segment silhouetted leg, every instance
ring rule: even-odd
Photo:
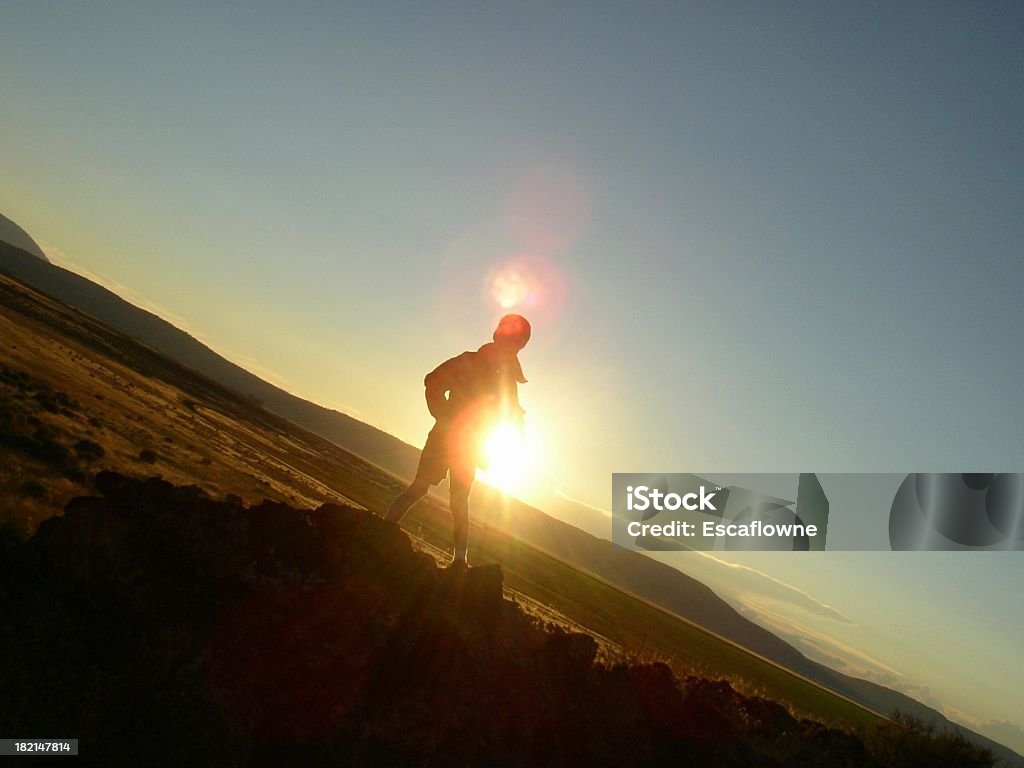
[[[417,478],[401,495],[396,498],[390,507],[385,517],[387,521],[398,523],[404,516],[412,505],[421,499],[427,492],[430,486],[429,482]]]
[[[454,473],[450,480],[450,507],[453,520],[453,533],[454,549],[453,564],[463,564],[467,563],[469,528],[469,511],[468,502],[470,491],[471,481],[464,478],[457,478]]]

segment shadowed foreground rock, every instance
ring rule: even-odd
[[[209,499],[199,490],[101,472],[95,482],[103,497],[72,500],[63,517],[44,522],[33,539],[0,552],[0,601],[7,617],[0,627],[0,734],[80,739],[81,754],[109,765],[655,765],[869,765],[864,744],[850,735],[794,718],[779,704],[738,694],[727,683],[691,678],[679,683],[664,665],[603,667],[594,663],[596,647],[592,637],[540,627],[502,596],[502,573],[496,564],[461,572],[440,571],[429,557],[413,551],[404,533],[369,513],[333,505],[306,512],[269,502],[250,508]]]

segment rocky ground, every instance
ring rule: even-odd
[[[33,538],[0,542],[0,659],[0,733],[31,737],[79,738],[81,755],[106,765],[481,765],[491,766],[788,765],[833,766],[890,764],[971,765],[976,754],[961,750],[946,764],[951,745],[925,739],[920,762],[897,762],[905,729],[868,740],[795,717],[775,702],[740,695],[725,682],[675,678],[665,665],[607,666],[595,662],[594,639],[543,625],[503,596],[501,567],[488,565],[460,571],[439,569],[429,556],[414,551],[405,533],[368,512],[330,503],[310,512],[271,502],[246,508],[237,500],[215,501],[198,489],[102,472],[93,481],[102,496],[73,499],[62,516],[44,521]]]

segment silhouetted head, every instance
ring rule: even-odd
[[[510,347],[517,351],[521,350],[527,343],[531,336],[531,326],[525,318],[516,314],[510,314],[502,317],[492,337],[494,342],[501,346]]]

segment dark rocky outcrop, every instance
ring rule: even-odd
[[[679,682],[663,664],[605,666],[595,662],[597,647],[592,637],[541,626],[503,596],[500,565],[444,571],[412,547],[404,532],[369,513],[333,504],[303,511],[269,501],[253,507],[210,498],[200,489],[100,472],[94,482],[102,497],[74,499],[62,517],[44,521],[33,539],[0,550],[0,600],[7,618],[0,628],[0,733],[78,737],[82,754],[108,765],[615,765],[864,765],[870,758],[860,738],[792,717],[777,703],[740,695],[725,682],[690,678]]]

